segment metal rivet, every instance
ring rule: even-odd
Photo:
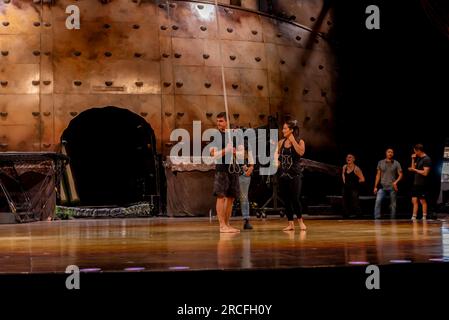
[[[135,85],[138,87],[142,87],[143,86],[143,82],[142,81],[139,81],[135,82]]]
[[[48,51],[44,53],[44,55],[49,56],[51,55],[51,52],[48,52]]]
[[[296,40],[299,41],[302,39],[300,36],[296,36]]]
[[[46,85],[50,85],[51,83],[51,81],[47,80],[43,81],[43,84]]]
[[[211,83],[209,82],[207,82],[203,85],[207,88],[210,88],[211,87]]]
[[[230,57],[231,60],[235,60],[236,58],[236,56],[232,55]]]
[[[73,54],[74,55],[78,57],[79,55],[80,57],[82,53],[79,51],[74,51]]]
[[[106,81],[105,84],[107,86],[112,86],[113,85],[113,81]]]
[[[136,53],[135,52],[134,57],[139,58],[142,56],[142,53]]]
[[[0,116],[4,117],[8,116],[8,112],[0,112]]]
[[[5,87],[6,86],[8,85],[8,81],[0,81],[1,86]]]
[[[296,16],[295,15],[291,15],[289,18],[289,19],[294,21],[295,19],[296,21]]]
[[[70,115],[74,117],[75,116],[79,113],[75,111],[73,111],[69,113]]]
[[[171,83],[169,82],[165,82],[163,83],[164,87],[170,87],[171,85]]]
[[[240,86],[237,84],[232,84],[232,88],[235,89],[236,89]]]
[[[255,59],[258,63],[259,61],[260,63],[261,59],[260,57],[256,57]]]
[[[160,7],[158,8],[164,9],[165,7],[165,5],[161,3],[162,4],[157,5]]]
[[[308,89],[304,89],[303,92],[304,95],[308,94],[309,90]]]
[[[232,33],[233,31],[233,29],[228,27],[227,30],[227,32]]]
[[[170,55],[166,53],[164,53],[161,55],[165,58],[168,58]]]
[[[214,114],[210,112],[206,112],[206,116],[209,117],[210,117]]]
[[[315,17],[311,17],[310,19],[313,23],[316,19]]]
[[[112,28],[111,27],[111,25],[109,24],[104,24],[103,28],[104,27],[106,29]]]
[[[104,55],[107,57],[111,57],[112,55],[112,53],[108,51],[109,52],[105,52]]]
[[[37,111],[33,112],[32,111],[32,115],[36,117],[40,115],[40,112],[35,112]]]
[[[48,148],[52,145],[48,143],[45,143],[42,145],[46,148]]]
[[[203,54],[203,58],[206,59],[207,59],[211,56],[208,54]]]
[[[6,4],[9,4],[11,0],[4,0],[2,1]]]
[[[263,85],[259,85],[256,87],[260,90],[262,90],[264,88]]]
[[[277,33],[277,37],[280,37],[278,38],[282,37],[282,33]]]
[[[36,27],[38,27],[42,24],[39,22],[35,22],[32,24]]]
[[[80,86],[82,85],[82,81],[77,80],[73,82],[75,84],[73,85]]]
[[[304,120],[304,122],[307,122],[311,120],[312,119],[308,116],[306,116]]]
[[[283,88],[284,92],[288,92],[289,91],[289,87],[287,86],[286,86]]]
[[[1,143],[0,146],[2,148],[7,148],[9,144],[5,143]]]
[[[40,51],[36,50],[34,52],[33,50],[33,54],[36,56],[39,56],[40,55]]]
[[[141,112],[141,114],[140,112],[141,116],[146,117],[148,114],[148,112]]]
[[[233,116],[235,118],[237,118],[241,115],[238,113],[234,113]]]
[[[184,116],[184,112],[179,112],[176,114],[180,117]]]
[[[198,5],[197,8],[201,10],[204,9],[204,5]]]
[[[4,24],[2,25],[6,27],[9,26],[10,23],[7,21],[5,21],[1,24]]]
[[[325,67],[323,65],[319,65],[318,69],[319,68],[321,70]]]
[[[207,29],[207,27],[206,26],[202,26],[199,28],[203,31],[206,31]]]
[[[258,33],[258,31],[256,30],[252,30],[252,34],[254,35],[257,35]]]
[[[324,91],[321,91],[321,95],[322,97],[326,97],[327,95],[328,94]]]
[[[46,111],[48,112],[43,112],[43,115],[48,117],[49,116],[51,115],[51,112],[50,112]]]
[[[172,28],[173,30],[177,30],[180,28],[176,25],[173,25]]]
[[[1,51],[1,54],[4,56],[8,56],[9,52],[10,51]]]
[[[170,112],[165,112],[165,114],[164,112],[165,116],[169,117],[170,116],[173,114]]]
[[[176,4],[172,3],[169,4],[170,8],[175,8],[176,6]]]
[[[45,22],[44,25],[46,27],[51,27],[51,23],[47,22]]]
[[[179,89],[180,88],[183,86],[183,82],[178,81],[177,83],[176,81],[176,85]]]
[[[160,29],[165,31],[166,29],[167,31],[167,27],[165,26],[161,26]]]
[[[175,58],[180,58],[183,56],[181,55],[182,54],[176,53],[174,54]]]
[[[33,80],[35,81],[32,81],[32,84],[35,86],[39,85],[40,83],[41,82],[37,80]]]
[[[134,24],[133,27],[133,29],[139,29],[140,27],[140,25],[136,24]]]
[[[285,64],[286,63],[284,59],[283,61],[281,58],[280,62],[281,64]]]

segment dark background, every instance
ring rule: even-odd
[[[356,155],[358,164],[368,178],[364,193],[372,193],[377,161],[383,158],[385,149],[390,146],[395,149],[396,159],[400,161],[405,170],[410,164],[410,158],[414,144],[421,143],[434,162],[434,168],[432,180],[434,197],[438,194],[440,170],[445,142],[449,132],[445,116],[448,105],[449,38],[434,25],[426,14],[419,0],[369,1],[354,0],[333,1],[335,25],[333,33],[329,35],[337,56],[338,70],[336,117],[336,137],[338,148],[338,164],[343,164],[346,153],[350,152]],[[366,7],[373,4],[380,8],[380,30],[369,30],[365,28]],[[402,184],[403,193],[407,192],[412,176],[405,172],[405,180]]]

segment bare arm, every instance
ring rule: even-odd
[[[344,185],[345,183],[345,177],[346,165],[344,165],[342,171],[342,178]]]
[[[358,167],[357,166],[354,170],[355,174],[359,177],[359,182],[361,183],[365,182],[365,179],[363,175],[362,170]]]
[[[292,134],[290,137],[293,137],[289,139],[291,142],[296,152],[301,156],[303,156],[305,153],[305,144],[304,140],[300,139],[300,140],[298,143],[295,138],[294,138]]]
[[[379,184],[381,176],[381,170],[379,169],[377,169],[376,177],[375,178],[374,193],[377,193],[377,187]]]
[[[427,176],[429,174],[430,168],[431,167],[424,167],[424,169],[423,170],[419,170],[415,168],[412,168],[415,170],[412,170],[418,174],[425,176]]]
[[[279,166],[279,150],[284,140],[284,139],[279,141],[276,149],[274,155],[274,164],[277,169]]]

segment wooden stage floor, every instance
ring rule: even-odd
[[[253,219],[254,230],[243,231],[239,234],[219,234],[216,221],[210,222],[208,218],[167,218],[57,221],[15,225],[0,225],[0,274],[43,273],[63,273],[68,265],[77,265],[83,271],[153,271],[198,270],[275,269],[287,268],[344,266],[371,264],[418,263],[440,263],[449,261],[449,223],[443,219],[424,222],[420,221],[414,222],[403,220],[391,221],[307,219],[308,231],[291,233],[280,231],[286,224],[286,220],[272,217],[266,220]],[[233,225],[241,227],[241,220],[233,220]]]

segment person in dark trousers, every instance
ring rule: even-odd
[[[342,173],[343,187],[343,197],[344,217],[354,217],[360,214],[359,194],[360,184],[365,181],[362,171],[359,167],[355,165],[355,158],[353,154],[348,154],[346,158],[346,163],[343,167]]]
[[[240,191],[240,206],[243,219],[244,220],[243,229],[248,230],[254,229],[253,228],[250,222],[250,207],[248,195],[251,181],[251,177],[254,169],[254,158],[252,155],[252,150],[248,150],[248,148],[246,145],[244,153],[244,162],[241,168],[241,173],[239,177]]]
[[[427,200],[428,194],[429,183],[428,179],[430,171],[432,165],[431,158],[424,152],[424,148],[422,144],[416,144],[414,147],[414,152],[411,157],[412,159],[411,168],[410,166],[408,170],[414,174],[414,180],[412,188],[412,197],[413,211],[412,220],[416,220],[420,202],[422,206],[422,220],[427,220],[428,206]]]
[[[378,162],[374,188],[374,193],[376,196],[374,215],[375,219],[381,219],[381,208],[383,200],[388,196],[390,197],[390,205],[391,219],[394,219],[396,215],[396,208],[398,185],[403,176],[402,168],[399,162],[393,159],[395,153],[391,147],[386,150],[386,158]]]
[[[299,161],[305,152],[305,142],[299,137],[299,127],[297,121],[291,120],[284,123],[282,131],[284,138],[279,141],[275,156],[276,164],[278,168],[279,180],[279,185],[281,196],[285,204],[285,212],[288,219],[288,226],[282,230],[287,231],[292,231],[295,229],[294,218],[295,213],[301,230],[307,230],[302,217],[302,208],[300,200],[302,183],[302,169]]]

